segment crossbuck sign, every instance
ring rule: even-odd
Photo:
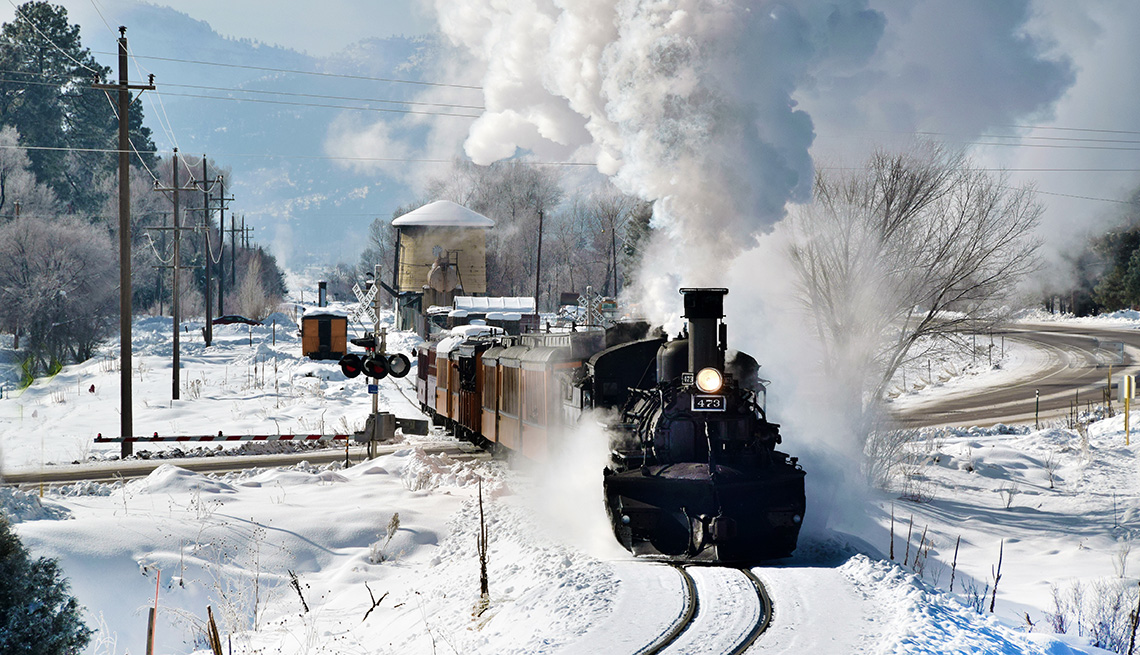
[[[374,308],[374,301],[380,286],[374,285],[366,292],[362,290],[358,284],[354,284],[352,289],[359,303],[353,314],[356,319],[369,325],[375,324],[377,320]]]

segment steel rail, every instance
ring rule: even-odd
[[[0,472],[0,486],[28,487],[42,484],[54,485],[88,481],[93,482],[112,482],[146,477],[161,465],[169,463],[198,473],[221,473],[254,468],[264,468],[294,465],[302,461],[319,464],[345,460],[345,449],[330,448],[286,453],[272,453],[237,455],[222,454],[210,456],[124,460],[67,465],[50,466],[40,470],[13,472]],[[446,454],[454,459],[467,459],[490,456],[464,444],[438,443],[427,442],[420,444],[409,443],[387,444],[377,446],[377,455],[387,455],[403,449],[422,447],[429,454]],[[367,458],[364,447],[355,446],[350,449],[351,460],[357,464]]]
[[[757,593],[760,604],[760,617],[756,624],[743,641],[730,651],[730,655],[740,655],[746,652],[761,634],[765,632],[771,623],[772,613],[772,606],[771,599],[761,581],[750,569],[740,569],[740,571],[752,582]]]
[[[684,585],[685,601],[685,607],[669,630],[658,639],[641,650],[636,651],[635,655],[656,655],[676,641],[692,623],[698,609],[698,599],[694,580],[681,564],[675,563],[669,563],[680,574]]]
[[[669,564],[681,574],[684,585],[685,599],[685,607],[669,630],[651,644],[640,650],[636,651],[636,655],[652,655],[666,651],[692,626],[700,608],[700,604],[695,581],[687,571],[684,564],[672,562]],[[746,652],[770,626],[772,617],[772,602],[762,582],[751,570],[744,568],[726,567],[738,571],[748,579],[757,595],[759,606],[759,614],[755,623],[739,642],[726,652],[727,655],[740,655]]]

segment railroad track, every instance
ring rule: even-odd
[[[684,606],[675,623],[653,643],[638,651],[638,655],[651,655],[673,653],[723,653],[727,655],[738,655],[746,652],[771,623],[772,604],[765,588],[758,578],[748,569],[713,566],[670,564],[681,574],[685,596]]]
[[[201,473],[221,473],[252,468],[264,468],[293,465],[303,461],[319,464],[345,460],[346,452],[341,447],[288,453],[175,458],[122,460],[74,465],[49,466],[40,471],[0,472],[0,486],[13,486],[27,488],[43,485],[65,484],[83,481],[108,482],[146,477],[162,464],[170,464]],[[429,454],[446,454],[455,459],[490,458],[484,453],[465,442],[437,442],[385,444],[376,447],[376,455],[386,455],[406,448],[421,447]],[[366,448],[353,446],[348,454],[350,462],[357,463],[366,459]]]

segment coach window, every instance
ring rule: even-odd
[[[502,399],[501,412],[513,416],[519,416],[519,368],[502,367]]]
[[[495,398],[497,390],[496,387],[496,368],[485,363],[484,368],[483,403],[484,408],[492,410],[494,409]]]
[[[526,420],[530,423],[536,425],[545,425],[545,381],[544,371],[523,371],[525,387],[525,398]]]

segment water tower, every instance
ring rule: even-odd
[[[481,295],[486,293],[486,229],[495,226],[493,220],[450,201],[442,200],[427,204],[396,219],[392,223],[397,232],[394,286],[398,293],[422,294],[422,307],[425,311],[430,306],[450,306],[455,295]]]

